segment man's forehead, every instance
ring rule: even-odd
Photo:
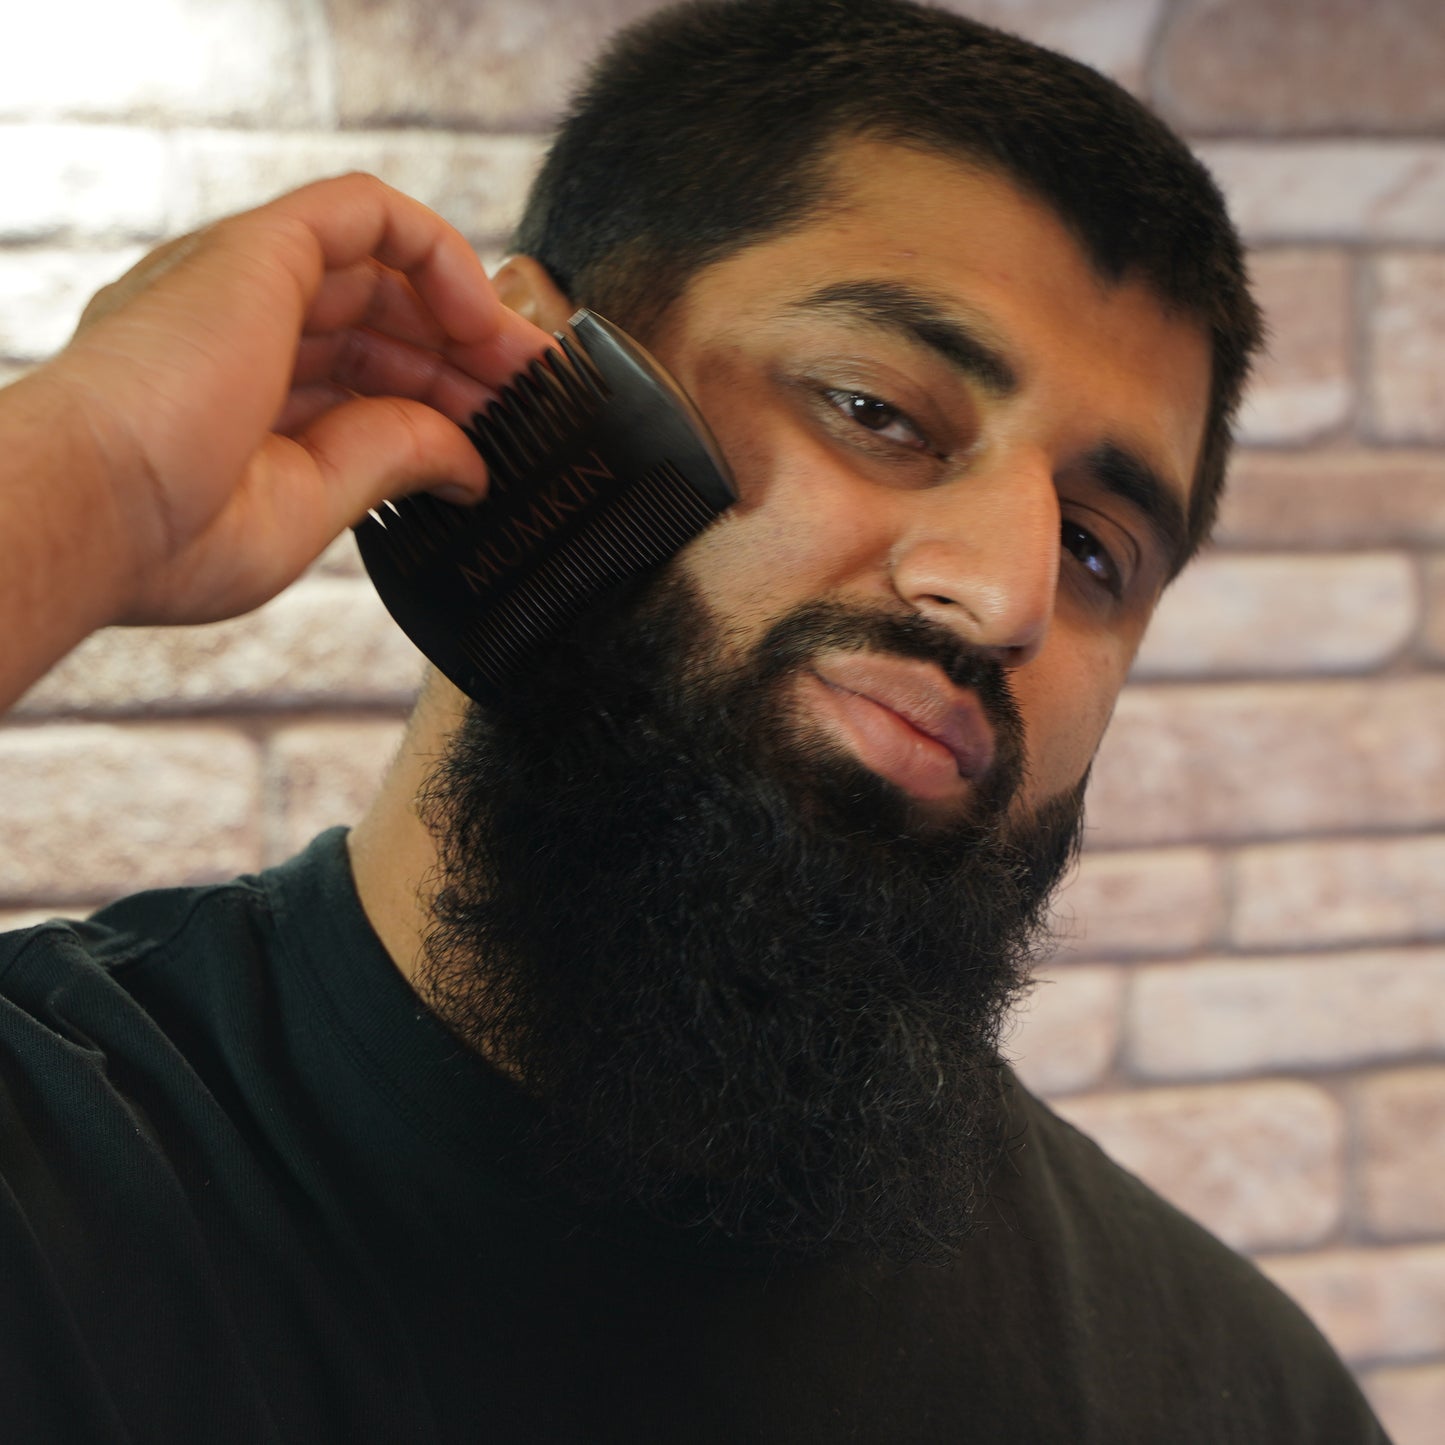
[[[780,229],[757,234],[694,274],[693,282],[717,265],[795,241],[824,246],[855,233],[875,239],[882,233],[890,250],[876,255],[873,269],[885,275],[911,262],[948,261],[989,230],[1038,235],[1049,233],[1060,257],[1067,257],[1069,273],[1104,293],[1135,286],[1148,293],[1160,313],[1209,333],[1207,323],[1161,293],[1139,268],[1115,269],[1106,264],[1066,213],[1027,182],[991,160],[966,152],[864,132],[844,134],[825,147],[815,165],[816,193],[807,209]],[[794,271],[795,300],[815,288],[817,276]],[[951,217],[948,227],[929,224],[943,214]],[[974,329],[987,329],[985,318]]]

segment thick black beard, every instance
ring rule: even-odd
[[[1046,899],[1078,847],[1082,785],[1021,827],[1004,821],[1025,769],[1021,727],[1001,669],[925,619],[826,605],[808,606],[781,619],[738,666],[717,667],[718,633],[686,584],[673,578],[600,610],[555,648],[503,710],[472,708],[422,802],[441,853],[422,975],[424,995],[456,1035],[518,1077],[540,1106],[533,1156],[553,1185],[586,1202],[711,1231],[784,1257],[855,1245],[892,1259],[947,1256],[964,1239],[1007,1142],[998,1036],[1045,938]],[[905,795],[835,749],[807,741],[779,697],[821,647],[874,648],[932,661],[981,698],[996,731],[997,759],[964,818],[945,826],[916,818]]]

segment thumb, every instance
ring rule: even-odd
[[[427,404],[395,397],[367,397],[352,400],[327,411],[291,438],[311,455],[322,483],[321,492],[333,514],[328,520],[335,532],[353,524],[384,499],[423,489],[434,490],[451,502],[465,503],[480,500],[486,493],[487,475],[484,463],[460,427]]]

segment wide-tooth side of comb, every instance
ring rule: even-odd
[[[466,431],[489,469],[489,506],[500,520],[502,500],[512,491],[546,466],[550,452],[562,440],[583,430],[609,395],[597,371],[568,340],[564,340],[564,355],[554,351],[533,361],[502,393],[485,414],[478,414]],[[386,502],[370,516],[387,530],[387,543],[398,560],[419,568],[444,556],[457,545],[458,509],[422,493]]]
[[[560,439],[583,428],[610,395],[598,368],[564,335],[559,336],[564,351],[552,351],[535,360],[504,389],[497,402],[475,418],[467,431],[489,469],[493,502],[502,492],[545,469]]]
[[[363,560],[386,606],[423,653],[465,693],[483,702],[494,701],[523,676],[529,659],[603,589],[668,559],[736,499],[728,471],[704,423],[676,384],[635,342],[594,314],[582,311],[558,337],[561,348],[533,362],[467,430],[490,471],[489,497],[474,508],[457,507],[423,494],[384,503],[355,529]]]

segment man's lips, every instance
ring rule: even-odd
[[[969,782],[986,772],[994,758],[994,735],[976,696],[949,683],[935,665],[879,652],[829,652],[822,655],[799,681],[805,700],[830,732],[872,770],[921,800],[940,801],[961,796]]]

